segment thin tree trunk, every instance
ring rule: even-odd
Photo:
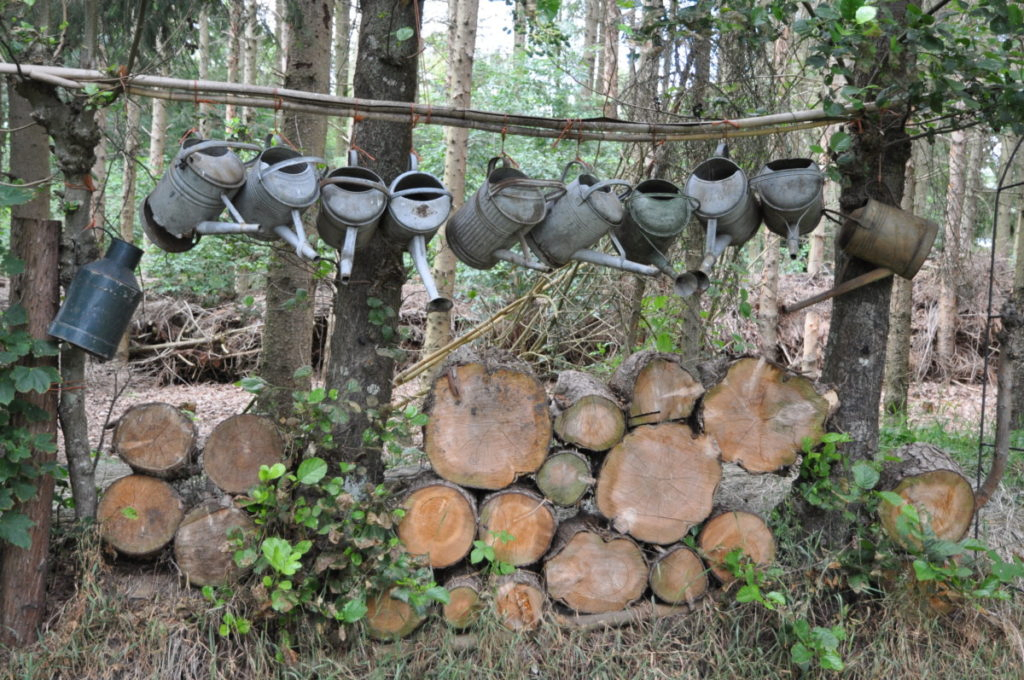
[[[126,110],[126,128],[124,137],[122,194],[119,233],[122,239],[130,243],[133,241],[134,227],[136,216],[137,161],[140,148],[141,102],[125,96],[124,103]],[[129,337],[126,332],[119,342],[115,359],[125,365],[128,360]]]
[[[252,85],[256,83],[258,45],[257,40],[257,0],[245,0],[243,19],[242,64],[242,82],[246,85]],[[246,140],[253,139],[256,110],[251,107],[243,107],[241,114],[241,124]]]
[[[1014,268],[1014,291],[1024,291],[1024,212],[1018,208],[1015,230],[1015,250],[1016,256]],[[1019,388],[1013,403],[1010,428],[1015,430],[1024,429],[1024,396],[1020,396],[1023,392]],[[1024,361],[1020,361],[1012,368],[1014,385],[1024,386]]]
[[[585,20],[583,51],[583,60],[585,71],[585,78],[581,94],[588,97],[594,92],[596,85],[596,78],[598,71],[598,56],[601,46],[598,42],[600,19],[602,13],[601,8],[601,0],[585,0]]]
[[[210,14],[208,6],[203,5],[199,11],[198,26],[198,75],[201,80],[209,78],[210,44]],[[199,105],[198,133],[201,138],[208,139],[213,131],[211,105],[203,100]],[[156,130],[156,121],[158,113],[157,102],[159,98],[153,98],[153,129]],[[156,135],[151,135],[150,164],[155,158],[152,147],[153,139]],[[161,107],[160,112],[166,118],[165,107]],[[163,153],[161,149],[161,163]],[[165,123],[162,129],[167,128]]]
[[[957,311],[957,289],[961,259],[962,237],[961,226],[966,186],[966,132],[959,130],[950,134],[949,169],[949,179],[946,198],[946,214],[940,274],[941,278],[936,343],[936,360],[938,369],[944,381],[949,379],[952,361],[955,350],[955,342]]]
[[[603,70],[601,76],[601,93],[604,98],[603,109],[603,115],[610,118],[616,118],[618,114],[617,100],[619,95],[618,86],[618,62],[619,26],[621,19],[621,13],[617,0],[605,0],[603,30]]]
[[[228,3],[228,16],[229,20],[228,35],[227,82],[238,83],[241,71],[241,65],[243,61],[242,44],[244,6],[242,2],[237,1]],[[225,108],[225,134],[230,139],[238,125],[237,117],[238,113],[235,105],[229,103]]]
[[[764,265],[761,273],[757,322],[759,333],[758,343],[760,354],[766,358],[774,361],[779,358],[778,327],[778,299],[780,256],[779,241],[775,234],[763,231],[765,247],[764,252]]]
[[[90,220],[94,225],[106,225],[106,189],[108,181],[108,169],[107,165],[108,155],[108,140],[104,137],[97,146],[94,152],[96,156],[96,161],[92,172],[97,190],[93,197]],[[101,130],[106,128],[106,121],[107,117],[105,109],[99,109],[97,113],[97,125]]]

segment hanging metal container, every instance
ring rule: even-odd
[[[682,232],[699,204],[694,198],[685,194],[672,182],[661,179],[648,179],[636,185],[625,201],[626,210],[623,223],[612,231],[620,242],[627,257],[636,262],[652,265],[674,281],[674,291],[681,296],[691,295],[700,289],[700,280],[691,272],[677,273],[668,261],[665,255]]]
[[[749,182],[759,197],[764,223],[769,230],[787,239],[788,250],[793,260],[799,255],[799,237],[813,231],[820,222],[823,215],[823,193],[824,177],[818,166],[813,160],[804,158],[793,158],[768,162]]]
[[[573,161],[565,166],[561,179],[563,185],[572,165],[580,165],[585,171],[565,187],[565,193],[550,203],[545,218],[525,235],[525,239],[532,251],[550,267],[559,267],[572,260],[583,261],[650,276],[657,275],[657,267],[630,261],[611,230],[621,224],[626,213],[621,198],[628,193],[630,184],[622,179],[600,180],[590,171],[590,167],[579,161]],[[613,255],[589,249],[606,234],[610,235],[618,255]],[[612,187],[626,187],[621,195],[613,192]]]
[[[202,234],[221,233],[250,233],[256,231],[257,226],[237,218],[236,222],[215,222],[225,207],[232,208],[230,201],[245,181],[246,174],[244,163],[231,149],[259,150],[258,146],[250,144],[190,138],[184,141],[180,150],[154,189],[143,201],[140,207],[140,216],[145,234],[159,247],[170,252],[183,252],[193,248]]]
[[[382,179],[373,171],[358,166],[357,152],[349,151],[349,165],[330,172],[320,184],[320,209],[317,222],[318,233],[325,242],[340,251],[339,278],[343,284],[347,284],[351,276],[355,251],[366,246],[374,233],[387,206],[390,194]]]
[[[564,183],[556,181],[531,179],[511,165],[506,157],[496,157],[489,160],[486,180],[466,203],[451,216],[446,227],[446,238],[456,256],[469,266],[483,270],[490,269],[502,260],[540,271],[550,271],[549,267],[526,256],[529,252],[523,243],[523,256],[511,250],[515,243],[522,242],[523,236],[545,217],[548,202],[565,193]]]
[[[81,348],[103,360],[114,358],[118,346],[142,297],[142,292],[133,273],[144,252],[130,243],[114,238],[104,257],[81,267],[68,287],[64,301],[48,330],[49,334]]]
[[[319,157],[302,156],[295,150],[285,147],[272,147],[262,152],[248,171],[245,182],[233,201],[235,208],[244,219],[258,225],[259,229],[249,235],[265,240],[282,239],[295,248],[297,255],[310,259],[316,258],[316,252],[307,241],[301,217],[302,212],[319,199],[319,173],[315,166],[326,162]]]
[[[702,280],[702,286],[707,287],[701,274],[706,278],[715,262],[728,246],[738,247],[750,239],[756,232],[761,222],[760,210],[745,173],[739,166],[727,157],[728,151],[725,144],[721,144],[716,151],[716,155],[698,165],[688,179],[685,188],[686,193],[697,199],[699,206],[696,211],[696,216],[706,230],[704,257],[699,269],[693,274]]]
[[[417,171],[418,164],[415,156],[410,156],[410,170],[397,176],[389,186],[390,199],[387,210],[382,220],[382,227],[387,237],[398,243],[405,244],[430,298],[427,307],[427,311],[448,311],[453,305],[452,301],[439,295],[429,267],[426,254],[426,244],[447,220],[451,211],[452,195],[437,178],[428,173]]]

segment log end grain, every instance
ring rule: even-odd
[[[453,628],[460,629],[467,628],[476,622],[484,608],[484,604],[482,596],[482,585],[479,578],[475,576],[462,576],[451,579],[445,583],[445,587],[449,594],[449,601],[443,606],[442,615],[447,624]]]
[[[708,561],[708,565],[713,574],[724,584],[731,583],[735,578],[726,566],[725,559],[730,552],[738,549],[744,558],[748,559],[757,565],[766,565],[775,560],[776,546],[774,536],[761,517],[748,512],[731,511],[719,514],[708,521],[702,529],[698,538],[698,545]]]
[[[956,470],[940,469],[924,472],[904,479],[892,490],[904,499],[904,503],[897,505],[883,501],[879,506],[879,513],[882,525],[887,534],[906,549],[920,549],[920,540],[900,531],[898,520],[902,512],[903,505],[909,503],[915,507],[924,531],[934,533],[935,537],[942,540],[957,541],[964,537],[969,528],[974,515],[974,495],[970,482]]]
[[[657,557],[652,563],[649,575],[649,581],[653,594],[664,602],[673,605],[686,603],[691,604],[705,595],[709,587],[707,571],[703,562],[694,550],[683,546],[676,546]]]
[[[531,572],[517,571],[497,579],[494,596],[494,603],[499,622],[506,628],[513,631],[527,631],[536,628],[542,620],[547,597],[538,576]]]
[[[477,531],[477,520],[474,500],[462,489],[444,481],[436,481],[419,486],[407,494],[402,504],[405,514],[397,528],[398,537],[412,555],[425,555],[430,566],[436,568],[450,567],[460,561],[469,553]]]
[[[557,505],[567,507],[575,506],[590,489],[596,481],[593,477],[589,460],[577,452],[565,450],[552,453],[534,476],[538,488],[544,496]]]
[[[640,425],[689,418],[698,400],[704,392],[704,387],[691,371],[683,366],[679,356],[647,351],[631,355],[620,365],[612,379],[612,388],[630,403],[628,424],[632,427]]]
[[[617,403],[599,395],[589,395],[581,398],[566,409],[559,413],[554,422],[554,432],[563,442],[593,451],[606,451],[621,440],[626,430],[626,421],[624,413]]]
[[[537,494],[522,488],[512,488],[491,494],[481,504],[479,538],[494,548],[495,560],[518,566],[525,566],[539,561],[550,547],[557,528],[557,523],[549,504]]]
[[[635,542],[623,537],[606,540],[600,535],[587,531],[580,531],[574,534],[558,553],[545,562],[544,575],[548,592],[552,597],[578,612],[591,614],[623,610],[641,597],[647,586],[648,568],[642,552]]]
[[[412,606],[391,596],[390,591],[376,595],[368,600],[365,621],[367,631],[370,636],[379,640],[394,640],[408,636],[425,620],[425,616],[418,614]]]
[[[246,492],[259,481],[259,468],[264,465],[270,466],[284,460],[284,442],[273,422],[267,418],[250,414],[240,414],[228,418],[217,425],[211,433],[203,450],[203,468],[207,475],[219,488],[228,493],[237,494]]]
[[[195,508],[187,513],[177,529],[174,540],[175,561],[188,582],[193,585],[225,585],[235,582],[244,571],[234,561],[234,545],[229,537],[237,532],[250,533],[256,528],[245,512],[233,506],[224,507],[218,502],[209,502]]]
[[[130,475],[117,480],[106,489],[97,507],[97,520],[101,537],[121,554],[136,557],[146,557],[155,554],[172,540],[184,514],[184,506],[181,499],[171,486],[162,480],[142,475]]]
[[[135,405],[125,411],[118,420],[112,439],[113,450],[136,472],[169,479],[183,469],[191,462],[196,449],[197,427],[193,420],[179,409],[169,404],[155,402]]]

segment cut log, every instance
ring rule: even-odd
[[[237,494],[246,492],[259,481],[259,470],[262,465],[270,466],[284,460],[284,442],[273,422],[266,418],[250,414],[240,414],[228,418],[219,423],[211,433],[203,450],[203,468],[209,477],[219,488],[228,493]]]
[[[483,585],[480,578],[474,574],[462,574],[451,578],[445,583],[445,587],[449,594],[449,602],[443,606],[443,617],[448,625],[457,629],[467,628],[476,622],[484,606],[482,597]]]
[[[236,582],[244,570],[234,562],[234,545],[229,537],[239,531],[246,533],[254,531],[256,527],[245,512],[233,506],[226,507],[217,501],[209,501],[189,511],[181,522],[174,537],[174,550],[175,560],[180,570],[191,585],[224,585]]]
[[[494,597],[495,607],[499,622],[505,627],[514,631],[530,630],[538,626],[542,619],[547,598],[538,575],[530,571],[517,570],[515,573],[497,577]]]
[[[776,544],[773,534],[761,517],[748,512],[738,511],[728,511],[717,515],[708,521],[702,529],[698,538],[698,544],[705,557],[712,572],[723,584],[731,583],[735,578],[726,566],[724,561],[727,554],[739,548],[743,557],[758,565],[767,565],[775,559]]]
[[[425,620],[425,616],[417,613],[411,605],[395,598],[387,591],[370,598],[367,602],[367,612],[365,616],[365,620],[367,631],[371,637],[380,640],[394,640],[408,636]]]
[[[511,485],[519,475],[536,472],[546,457],[552,434],[552,425],[545,390],[526,366],[484,363],[450,364],[434,383],[427,404],[430,417],[424,433],[424,446],[435,473],[454,483],[473,488],[496,490]]]
[[[800,376],[792,376],[763,359],[745,358],[732,365],[723,381],[708,391],[703,403],[704,431],[718,442],[724,461],[736,462],[749,472],[770,472],[793,464],[802,448],[803,438],[810,438],[816,446],[824,433],[824,423],[830,412],[830,401],[820,394],[812,382]]]
[[[608,386],[588,374],[578,371],[565,371],[560,373],[552,392],[552,408],[554,415],[554,432],[563,442],[593,451],[606,451],[620,441],[625,434],[626,422],[622,407]]]
[[[461,487],[430,476],[414,483],[405,496],[402,504],[405,514],[397,528],[398,537],[412,555],[425,555],[430,566],[436,568],[450,567],[460,561],[470,552],[477,530],[476,500]]]
[[[494,548],[496,560],[518,566],[530,565],[540,560],[550,547],[557,528],[557,523],[550,506],[541,496],[525,488],[513,487],[490,495],[481,502],[479,538]]]
[[[575,506],[590,489],[596,481],[592,475],[590,461],[584,456],[572,450],[560,450],[552,453],[534,476],[538,488],[545,497],[557,505],[567,507]]]
[[[641,351],[627,357],[616,371],[610,382],[612,389],[630,404],[628,412],[628,423],[630,427],[688,418],[691,414],[697,401],[704,392],[704,387],[691,371],[683,366],[681,356],[653,351]]]
[[[791,465],[786,474],[751,474],[735,463],[722,463],[723,476],[714,496],[713,507],[741,510],[762,516],[770,516],[771,512],[790,496],[793,485],[799,476],[799,465]]]
[[[709,586],[706,567],[695,551],[682,545],[677,545],[660,554],[653,560],[649,574],[649,581],[653,594],[664,602],[674,605],[686,603],[691,604],[705,595]]]
[[[705,436],[695,436],[687,425],[680,423],[663,423],[636,428],[609,452],[599,473],[596,492],[597,506],[601,514],[611,520],[616,530],[628,534],[641,541],[660,544],[672,544],[682,539],[691,527],[703,521],[711,512],[713,495],[721,477],[719,452],[713,440]]]
[[[197,428],[193,420],[180,410],[170,404],[156,402],[135,405],[125,411],[118,420],[113,436],[112,445],[114,452],[136,472],[166,479],[172,478],[185,469],[192,460],[196,449]]]
[[[550,556],[545,562],[543,572],[549,595],[577,612],[591,614],[620,610],[629,606],[642,596],[647,587],[648,567],[641,549],[632,539],[602,530],[593,518],[579,516],[561,526]]]
[[[97,507],[97,520],[101,537],[119,552],[131,557],[148,557],[158,552],[172,540],[184,514],[184,506],[179,496],[168,483],[157,478],[141,475],[130,475],[114,481],[106,490]]]
[[[891,454],[900,460],[888,463],[883,469],[879,487],[898,494],[917,509],[923,528],[943,540],[958,541],[966,534],[974,515],[975,500],[971,484],[962,472],[958,464],[944,451],[932,445],[918,442],[904,445]],[[897,519],[900,515],[902,506],[883,501],[878,508],[883,527],[889,536],[908,549],[920,549],[920,540],[902,533],[897,529]]]

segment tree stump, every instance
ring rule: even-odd
[[[932,445],[918,442],[904,445],[892,453],[901,460],[888,463],[883,469],[879,487],[898,494],[917,509],[924,530],[933,532],[937,539],[959,541],[966,533],[974,516],[975,500],[971,484],[963,474],[959,466],[946,452]],[[883,501],[878,507],[882,526],[888,535],[907,549],[920,549],[920,542],[916,537],[903,534],[897,529],[897,519],[900,515],[902,506]]]
[[[557,505],[565,507],[571,507],[577,504],[590,489],[596,481],[592,475],[590,461],[584,456],[572,450],[559,450],[551,454],[534,476],[538,488],[545,497]]]
[[[578,517],[560,526],[555,546],[545,562],[543,572],[549,595],[577,612],[589,614],[617,611],[626,608],[642,596],[647,586],[648,565],[639,546],[629,538],[601,530],[594,518]]]
[[[817,445],[824,433],[824,423],[830,412],[830,402],[818,393],[813,382],[799,376],[789,376],[782,370],[762,359],[746,358],[733,363],[723,381],[708,391],[703,403],[704,431],[718,442],[724,461],[735,462],[751,473],[776,471],[795,462],[804,438],[809,438]]]
[[[661,423],[636,428],[609,452],[599,473],[596,492],[597,506],[600,513],[611,520],[616,530],[628,534],[641,541],[660,544],[670,544],[680,541],[693,526],[704,520],[711,512],[713,494],[722,474],[718,450],[713,440],[705,436],[695,436],[687,425],[680,423]]]
[[[244,570],[234,562],[234,547],[228,536],[239,530],[246,533],[254,531],[256,527],[245,512],[233,506],[224,506],[218,501],[209,501],[189,511],[179,525],[174,538],[174,550],[175,560],[181,572],[191,585],[224,585],[236,582]]]
[[[237,494],[246,492],[259,481],[259,468],[264,465],[270,466],[284,460],[284,442],[273,422],[266,418],[250,414],[233,415],[219,423],[211,433],[203,450],[203,467],[207,475],[219,488],[228,493]]]
[[[477,530],[476,500],[462,488],[440,479],[429,477],[414,483],[401,502],[406,513],[397,527],[397,534],[409,553],[416,555],[425,555],[431,568],[441,568],[452,566],[461,560],[470,552]]]
[[[775,559],[776,543],[771,531],[760,517],[751,513],[740,511],[729,511],[717,515],[708,521],[702,529],[698,538],[698,544],[708,562],[709,569],[723,584],[731,583],[735,578],[725,565],[725,556],[733,550],[739,549],[744,557],[759,565],[769,564]]]
[[[445,583],[445,587],[449,594],[449,602],[443,606],[443,618],[449,626],[458,629],[467,628],[477,621],[484,606],[482,596],[483,586],[480,578],[474,574],[462,574],[451,578]]]
[[[557,528],[557,522],[549,505],[542,497],[528,489],[513,487],[490,495],[481,502],[479,538],[494,548],[495,560],[518,566],[525,566],[538,562],[549,549]]]
[[[579,371],[563,371],[559,375],[555,386],[552,391],[552,407],[554,414],[554,432],[563,442],[593,451],[606,451],[621,440],[626,430],[625,416],[621,406],[610,389],[594,377]]]
[[[643,350],[627,357],[616,371],[610,382],[612,389],[630,404],[628,411],[628,423],[630,427],[688,418],[691,414],[697,401],[704,392],[704,387],[691,371],[683,366],[678,355]]]
[[[691,604],[705,595],[709,586],[705,565],[695,551],[683,545],[677,545],[658,555],[652,562],[649,574],[649,583],[655,596],[664,602],[675,605],[684,603]]]
[[[514,573],[497,577],[494,598],[495,607],[499,622],[505,627],[513,631],[524,631],[534,629],[541,622],[547,597],[537,574],[517,569]]]
[[[367,612],[365,616],[365,622],[368,634],[372,637],[379,640],[394,640],[408,636],[425,620],[425,616],[418,614],[412,606],[391,596],[389,590],[370,598],[367,603]]]
[[[546,457],[552,434],[552,424],[544,388],[524,364],[495,364],[487,359],[485,363],[450,364],[434,383],[427,407],[430,417],[424,433],[424,447],[435,473],[451,482],[473,488],[496,490],[511,485],[519,475],[536,472]]]
[[[101,537],[119,552],[131,557],[148,557],[158,552],[172,540],[184,514],[184,506],[179,496],[168,483],[156,478],[140,475],[130,475],[114,481],[106,490],[97,507],[97,520]]]
[[[124,412],[117,422],[112,441],[113,450],[136,472],[166,479],[172,478],[185,469],[192,460],[196,448],[197,428],[194,422],[179,409],[169,404],[155,402],[135,405]]]

